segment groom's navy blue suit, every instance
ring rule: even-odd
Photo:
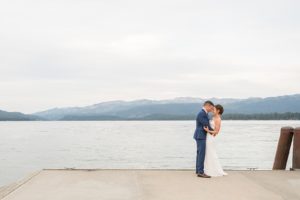
[[[198,114],[197,116],[196,123],[196,129],[194,135],[194,139],[196,140],[197,144],[197,150],[196,169],[196,173],[204,173],[204,162],[205,156],[206,142],[206,138],[207,132],[203,128],[207,126],[211,131],[212,129],[210,126],[208,115],[203,108]]]

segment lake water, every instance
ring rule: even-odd
[[[193,169],[195,165],[195,157],[196,147],[195,142],[192,138],[195,126],[195,121],[97,121],[89,122],[0,122],[0,186],[19,179],[34,171],[45,168],[142,168],[151,169],[155,168],[166,169]],[[265,169],[271,169],[273,162],[281,126],[300,126],[300,121],[223,121],[222,130],[217,139],[217,148],[220,161],[225,169],[246,169],[250,168]],[[290,160],[288,166],[292,166]]]

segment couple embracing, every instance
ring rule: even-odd
[[[196,123],[196,129],[194,135],[194,139],[196,140],[197,146],[196,170],[197,177],[207,178],[227,175],[223,170],[218,158],[216,151],[214,142],[215,138],[219,132],[221,127],[221,116],[224,111],[223,107],[220,105],[215,105],[210,101],[206,101],[204,104],[202,109],[197,116]],[[213,114],[213,119],[209,120],[208,112]]]

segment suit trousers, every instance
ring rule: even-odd
[[[196,142],[197,146],[197,150],[196,165],[196,173],[202,173],[200,174],[204,173],[204,165],[205,155],[206,143],[206,139],[197,139]]]

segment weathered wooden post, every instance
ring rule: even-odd
[[[278,143],[276,154],[273,166],[273,170],[285,170],[288,158],[291,145],[293,137],[294,128],[290,127],[282,127],[281,130],[280,137]],[[300,145],[298,146],[300,147]],[[300,148],[298,149],[300,150]],[[299,136],[300,138],[300,135]]]
[[[294,129],[294,133],[293,150],[293,157],[292,168],[295,169],[300,169],[300,127],[298,127]]]

